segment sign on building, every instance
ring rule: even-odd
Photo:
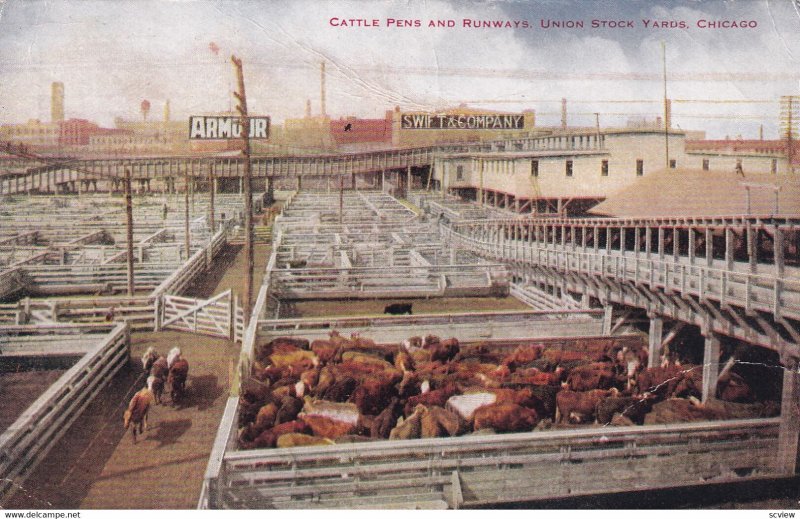
[[[199,140],[230,139],[241,138],[242,134],[242,125],[238,116],[190,116],[190,129],[189,138]],[[266,116],[251,116],[249,119],[249,139],[268,139],[270,123],[270,117]]]
[[[511,130],[524,129],[524,114],[427,114],[413,113],[401,115],[401,129],[458,129],[481,130]]]

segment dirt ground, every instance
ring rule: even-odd
[[[458,298],[404,299],[400,298],[389,300],[362,300],[302,301],[295,301],[288,305],[288,310],[292,317],[336,317],[362,315],[383,315],[385,306],[391,303],[411,303],[413,307],[413,314],[435,314],[522,310],[530,310],[531,308],[513,297],[462,297]]]
[[[137,333],[132,336],[131,361],[94,400],[22,486],[9,504],[9,508],[104,509],[191,509],[196,507],[208,459],[229,391],[234,366],[239,353],[239,345],[226,340],[185,333],[167,331],[156,333]],[[164,405],[151,408],[148,431],[134,445],[131,433],[122,427],[122,415],[132,395],[146,383],[139,358],[150,345],[163,354],[177,344],[190,364],[186,400],[176,407]],[[239,295],[243,292],[244,255],[241,247],[229,246],[209,273],[191,288],[194,297],[207,297],[231,288]],[[259,245],[255,255],[255,284],[259,287],[268,256],[269,246]]]
[[[0,392],[2,396],[2,404],[0,408],[0,433],[4,432],[9,426],[13,424],[20,415],[62,375],[66,372],[66,369],[53,369],[49,370],[26,371],[5,373],[0,373]]]

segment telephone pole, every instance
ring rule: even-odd
[[[667,79],[666,56],[666,50],[665,43],[662,39],[661,43],[662,51],[663,77],[664,109],[664,122],[663,120],[664,127],[665,149],[665,166],[668,170],[670,165],[669,152],[669,135],[668,133],[670,120],[667,93]]]
[[[252,176],[250,158],[249,122],[245,88],[243,74],[242,61],[232,54],[231,59],[236,71],[238,90],[233,93],[238,102],[236,108],[240,115],[242,145],[244,160],[244,172],[243,185],[245,229],[245,256],[246,268],[244,300],[244,313],[246,326],[249,321],[252,308],[251,303],[253,288],[254,257],[252,234],[253,230],[252,215],[252,189],[251,180]]]
[[[800,116],[798,112],[800,108],[800,96],[790,95],[786,96],[781,96],[781,117],[780,124],[781,138],[786,139],[786,152],[789,172],[793,172],[792,162],[794,157],[794,146],[797,135],[798,120]]]
[[[135,289],[134,280],[133,251],[133,227],[132,204],[131,172],[129,168],[125,168],[125,188],[126,226],[127,256],[127,292],[130,297],[134,296]]]

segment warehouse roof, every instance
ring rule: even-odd
[[[669,169],[655,172],[640,179],[591,209],[591,213],[601,215],[638,218],[645,217],[697,216],[770,215],[795,216],[800,215],[800,175],[740,174],[733,171],[710,171],[683,169]],[[747,192],[749,188],[750,194],[750,209],[748,214]],[[776,206],[776,190],[778,190],[777,211]]]

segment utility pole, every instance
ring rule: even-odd
[[[780,122],[781,138],[786,138],[786,150],[788,166],[788,172],[793,173],[792,163],[794,155],[794,142],[796,135],[799,115],[797,110],[800,106],[800,100],[797,96],[789,95],[787,96],[781,96],[781,118]]]
[[[131,181],[131,172],[129,168],[125,168],[125,195],[126,217],[127,260],[127,292],[129,297],[134,296],[135,289],[134,280],[133,253],[133,227]]]
[[[253,287],[254,253],[252,235],[253,230],[252,213],[252,189],[251,180],[252,176],[250,159],[249,122],[245,88],[243,74],[242,61],[232,54],[231,59],[236,71],[238,90],[233,93],[238,102],[236,108],[240,115],[241,135],[244,160],[244,172],[243,185],[245,228],[245,256],[246,268],[244,302],[245,325],[249,322],[252,307],[251,303]]]
[[[216,233],[215,218],[215,196],[214,173],[214,164],[210,162],[208,173],[208,179],[210,194],[210,209],[209,220],[212,236]]]
[[[661,43],[662,51],[663,77],[664,117],[664,122],[665,154],[665,166],[668,170],[670,165],[669,152],[669,136],[668,132],[669,128],[668,126],[670,117],[668,112],[667,83],[666,54],[665,43],[662,39]]]
[[[184,204],[185,208],[185,242],[186,260],[188,261],[190,254],[190,225],[189,190],[190,186],[189,173],[189,168],[187,164],[187,168],[185,174]]]

